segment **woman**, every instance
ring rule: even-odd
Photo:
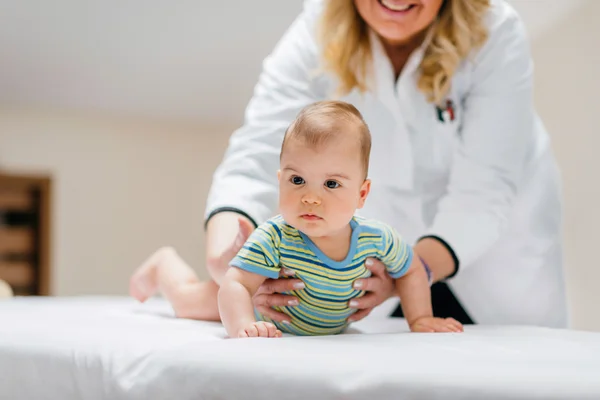
[[[544,127],[535,112],[532,97],[532,62],[524,26],[513,9],[502,0],[327,0],[305,2],[304,10],[264,62],[263,70],[248,107],[244,124],[232,137],[224,159],[215,174],[207,205],[207,268],[217,285],[227,268],[229,262],[253,228],[276,212],[276,174],[283,131],[301,108],[311,102],[334,97],[356,105],[371,129],[373,140],[370,171],[373,191],[361,214],[388,222],[409,240],[433,273],[432,300],[436,317],[453,317],[463,323],[523,324],[564,327],[568,324],[562,268],[561,215],[559,176]],[[372,262],[373,277],[356,283],[370,292],[359,301],[354,319],[362,318],[392,295],[392,284],[379,261]],[[284,317],[268,307],[287,304],[293,297],[278,294],[292,289],[297,279],[268,281],[254,301],[259,310],[279,320]],[[190,304],[190,317],[218,286],[214,283],[199,283],[194,276],[188,276],[191,294],[181,303]]]

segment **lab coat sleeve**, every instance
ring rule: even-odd
[[[532,96],[532,62],[526,31],[520,19],[514,13],[497,25],[491,28],[488,40],[473,60],[470,89],[464,99],[463,110],[464,114],[459,143],[455,151],[446,194],[441,200],[429,234],[437,237],[450,246],[462,269],[467,268],[494,245],[507,225],[507,220],[512,208],[527,160],[533,147],[535,114]]]
[[[264,60],[261,73],[252,97],[246,109],[243,126],[234,132],[230,139],[222,161],[215,171],[207,200],[205,220],[220,210],[235,210],[250,217],[257,226],[265,221],[275,213],[278,199],[277,182],[277,174],[281,144],[285,130],[303,107],[319,99],[319,94],[324,88],[319,85],[316,72],[318,55],[314,32],[315,26],[321,9],[320,1],[305,1],[302,13],[294,21],[269,55]]]

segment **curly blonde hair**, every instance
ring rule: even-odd
[[[452,78],[459,65],[471,52],[484,44],[489,34],[484,23],[484,16],[490,6],[490,0],[444,0],[438,16],[430,27],[431,40],[425,49],[423,58],[419,67],[420,73],[418,87],[432,103],[441,104],[450,89]],[[353,0],[327,0],[319,27],[319,38],[323,53],[323,68],[339,78],[338,95],[344,95],[356,88],[362,92],[368,91],[367,78],[368,67],[371,60],[371,45],[369,41],[368,26],[359,14]]]

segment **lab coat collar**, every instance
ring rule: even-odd
[[[380,38],[372,29],[369,29],[369,37],[371,48],[372,70],[370,76],[371,81],[369,83],[376,96],[383,101],[393,114],[397,116],[405,102],[404,97],[413,95],[412,90],[415,85],[417,72],[426,50],[432,40],[434,30],[430,28],[427,33],[423,43],[413,51],[402,70],[398,80],[395,80],[393,67]]]
[[[369,29],[369,39],[371,47],[371,55],[373,62],[374,71],[375,75],[379,75],[386,80],[394,83],[394,73],[392,64],[388,57],[381,39],[373,29]],[[433,38],[433,34],[434,30],[430,27],[427,32],[425,38],[419,47],[417,47],[409,57],[400,75],[399,80],[405,76],[410,76],[416,72],[424,56],[426,50]],[[376,83],[383,83],[383,81],[376,80]]]
[[[432,39],[431,28],[428,32],[423,42],[409,57],[397,81],[394,78],[394,72],[392,64],[378,35],[370,28],[369,37],[371,47],[372,69],[370,76],[374,81],[369,82],[374,91],[375,97],[379,99],[382,105],[386,107],[396,122],[396,127],[393,133],[396,142],[401,143],[398,147],[402,153],[396,155],[403,162],[402,171],[396,178],[398,186],[405,190],[410,191],[414,188],[413,163],[411,147],[408,131],[409,115],[415,115],[414,104],[414,96],[421,96],[416,87],[416,73],[421,62],[426,49]],[[413,204],[415,210],[419,210],[419,204]]]

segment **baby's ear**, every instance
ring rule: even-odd
[[[365,179],[360,189],[359,195],[360,195],[358,206],[359,209],[363,207],[365,203],[369,193],[370,193],[371,183],[370,179]]]
[[[277,176],[278,182],[280,182],[281,176],[281,170],[278,170],[277,172]]]

